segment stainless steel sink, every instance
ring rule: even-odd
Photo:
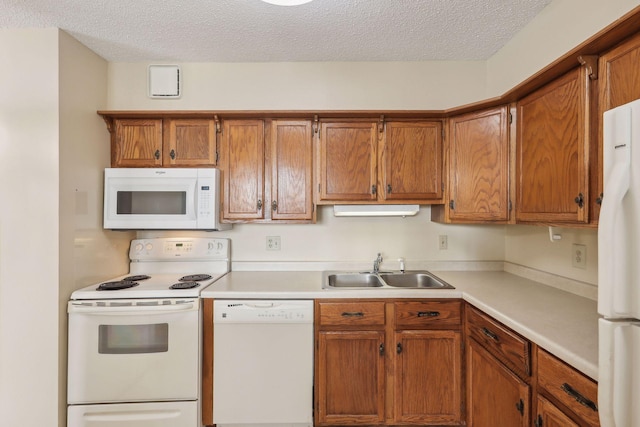
[[[325,281],[330,288],[369,288],[382,287],[383,285],[378,275],[367,273],[335,273],[333,274],[327,274]]]
[[[392,287],[411,288],[440,289],[453,289],[453,287],[430,273],[426,272],[407,272],[403,273],[385,274],[380,275],[381,279],[388,285]]]
[[[385,288],[389,289],[394,288],[421,289],[454,289],[454,287],[443,281],[427,271],[408,271],[403,273],[399,272],[395,273],[385,272],[378,273],[368,272],[325,272],[323,276],[323,289],[352,289],[375,288],[381,289]]]

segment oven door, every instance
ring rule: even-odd
[[[172,427],[183,426],[194,427],[199,425],[197,402],[158,402],[146,403],[69,406],[68,411],[68,427]]]
[[[87,301],[71,301],[68,306],[69,320],[68,355],[68,404],[178,400],[197,400],[199,394],[200,342],[199,298],[182,299]]]

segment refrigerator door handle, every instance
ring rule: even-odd
[[[599,291],[598,300],[598,311],[608,317],[629,316],[632,290],[628,287],[627,271],[628,233],[623,202],[630,188],[631,150],[631,110],[622,110],[605,113],[605,132],[608,142],[605,147],[604,155],[607,168],[604,185],[605,193],[600,214],[598,232],[598,253],[599,257],[598,276]]]
[[[599,320],[599,337],[600,341],[599,350],[598,401],[601,427],[620,427],[636,425],[640,420],[640,411],[635,403],[640,397],[640,386],[638,382],[640,375],[636,361],[640,356],[640,324],[629,322],[614,322],[603,319]]]

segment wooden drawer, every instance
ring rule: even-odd
[[[459,327],[461,323],[461,301],[426,301],[398,302],[394,303],[395,309],[395,325],[396,329],[439,329],[443,328],[450,329]]]
[[[319,302],[317,306],[317,318],[320,326],[375,326],[384,327],[385,321],[385,303],[381,301],[369,302]]]
[[[599,416],[597,408],[597,383],[582,374],[542,349],[538,349],[538,382],[540,387],[544,388],[548,394],[591,425],[595,426],[599,426]]]
[[[527,376],[531,376],[530,359],[530,342],[502,324],[472,307],[468,306],[466,313],[466,334],[480,343],[492,354],[515,372],[521,375]]]

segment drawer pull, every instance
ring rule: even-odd
[[[499,341],[499,339],[498,335],[497,335],[485,327],[482,328],[482,333],[489,338],[495,341]]]
[[[440,316],[440,312],[436,311],[420,311],[422,312],[418,312],[417,315],[419,317],[436,317]]]
[[[583,396],[577,391],[567,383],[562,383],[561,389],[565,392],[579,403],[584,406],[589,408],[595,412],[599,412],[598,411],[597,405],[592,401]]]
[[[361,312],[343,312],[341,315],[344,317],[363,317],[365,313]]]

